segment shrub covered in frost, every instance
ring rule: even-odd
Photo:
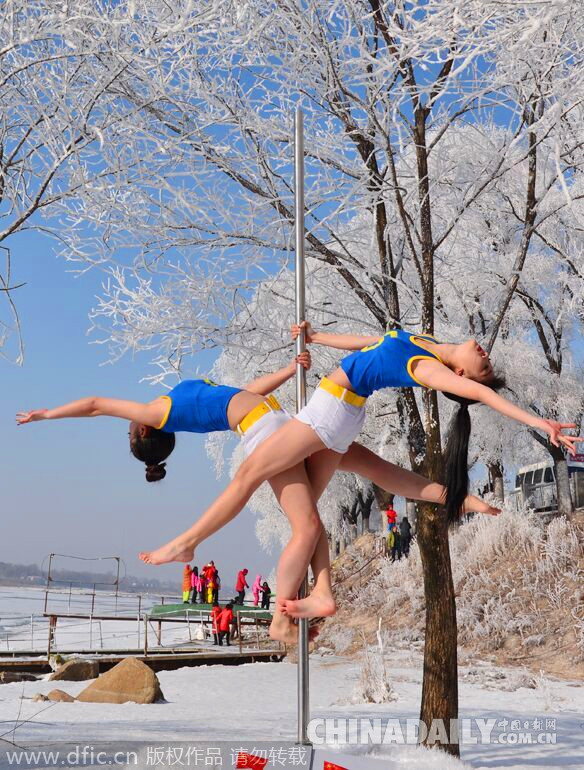
[[[537,648],[549,643],[571,647],[571,660],[584,660],[584,593],[582,589],[584,574],[584,539],[577,525],[561,516],[544,528],[539,518],[528,511],[505,510],[499,517],[479,516],[451,533],[450,549],[457,604],[459,643],[478,652],[493,652],[514,636],[514,646],[541,655]],[[391,632],[394,642],[405,644],[418,637],[425,621],[425,611],[422,568],[418,546],[413,542],[409,558],[394,562],[380,558],[377,567],[363,584],[347,591],[348,580],[338,598],[342,608],[338,620],[330,619],[326,632],[334,637],[336,628],[348,621],[343,609],[382,616],[384,628]]]

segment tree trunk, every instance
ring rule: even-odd
[[[360,493],[359,495],[360,507],[362,519],[362,534],[369,532],[369,525],[371,509],[375,500],[375,494],[372,485],[368,488],[366,498]]]
[[[417,510],[415,501],[410,500],[406,500],[406,514],[415,534],[417,527]]]
[[[487,465],[491,486],[491,490],[496,498],[502,502],[504,501],[504,482],[503,467],[500,462],[495,462]]]
[[[558,514],[563,515],[570,519],[574,511],[572,497],[570,487],[569,475],[567,462],[562,453],[561,459],[554,458],[555,464],[557,498]]]
[[[372,485],[373,487],[375,498],[382,514],[382,520],[383,518],[383,512],[394,505],[395,495],[388,492],[375,485]]]
[[[448,540],[448,527],[444,511],[421,503],[417,534],[423,568],[426,606],[426,615],[423,684],[420,718],[428,732],[423,744],[432,745],[440,742],[440,748],[455,756],[460,755],[457,732],[451,730],[451,725],[457,724],[458,714],[457,628],[456,609]],[[450,742],[444,743],[444,730]]]
[[[385,512],[389,507],[393,507],[394,503],[395,495],[389,493],[375,485],[372,485],[375,496],[380,512],[379,531],[385,534],[386,530],[386,521]]]
[[[358,520],[362,497],[361,497],[360,491],[356,496],[350,509],[346,508],[344,510],[344,519],[348,528],[348,543],[351,544],[358,538]]]
[[[422,743],[426,745],[437,745],[446,752],[458,757],[460,753],[458,730],[451,730],[451,725],[458,725],[458,688],[456,608],[449,547],[447,518],[444,509],[422,503],[419,507],[417,537],[423,567],[426,608],[424,663],[420,717],[428,732]],[[443,482],[443,468],[440,441],[440,427],[437,404],[437,395],[435,391],[426,391],[423,395],[425,410],[426,454],[425,472],[430,479]]]
[[[337,553],[337,546],[336,539],[332,537],[330,533],[327,532],[327,537],[329,549],[329,558],[332,563],[336,557]]]

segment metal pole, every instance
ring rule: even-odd
[[[52,559],[54,554],[50,554],[49,557],[47,577],[47,584],[45,589],[45,593],[44,612],[46,615],[47,611],[48,595],[50,587],[51,575],[51,569]]]
[[[305,244],[304,221],[304,157],[303,114],[299,106],[295,113],[295,242],[295,318],[297,325],[305,320]],[[298,744],[309,745],[307,730],[309,718],[309,672],[308,649],[308,619],[299,619],[298,657]],[[301,365],[297,363],[296,374],[296,408],[299,412],[306,405],[306,373]],[[305,337],[303,332],[296,340],[296,355],[306,350]],[[304,580],[299,592],[301,598],[306,595],[308,586],[307,575]]]

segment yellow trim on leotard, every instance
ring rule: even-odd
[[[377,340],[377,342],[369,346],[362,348],[360,352],[366,352],[374,349],[380,346],[383,342],[386,337],[397,337],[397,332],[394,330],[387,332],[384,336]]]
[[[167,421],[172,407],[172,401],[171,397],[167,395],[164,395],[159,398],[162,398],[168,400],[168,406],[164,416],[160,424],[157,428],[159,430],[163,428]]]
[[[423,383],[415,377],[412,371],[411,366],[413,362],[423,359],[436,360],[433,356],[425,355],[420,355],[418,356],[414,356],[409,359],[407,363],[407,371],[410,377],[417,383],[423,387],[430,389],[427,385]]]
[[[426,338],[430,338],[430,341],[435,341],[435,338],[431,335],[415,335],[415,334],[409,336],[409,341],[418,346],[419,347],[423,347],[421,348],[428,350],[418,343],[417,340],[422,340],[423,342]],[[436,355],[438,354],[434,354],[432,355]]]
[[[410,377],[417,383],[423,387],[430,389],[430,388],[415,377],[412,371],[412,363],[416,361],[424,359],[433,360],[437,360],[441,363],[443,363],[442,359],[436,353],[432,353],[429,355],[420,355],[411,357],[407,363],[407,371]],[[422,339],[425,337],[429,337],[432,335],[424,335],[424,337],[417,335],[412,335],[408,338],[411,343],[424,350],[427,350],[415,340]]]

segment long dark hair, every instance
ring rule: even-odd
[[[468,407],[477,402],[446,392],[442,392],[446,397],[458,403],[458,408],[452,418],[449,426],[444,453],[445,478],[446,494],[445,507],[449,524],[458,523],[461,509],[468,492],[469,485],[468,466],[468,449],[471,430],[471,421]],[[505,378],[497,376],[485,385],[496,391],[505,386]]]
[[[149,483],[161,480],[165,477],[166,473],[164,460],[170,455],[175,446],[175,434],[164,432],[155,428],[151,428],[146,436],[141,436],[137,434],[133,436],[130,442],[130,448],[132,453],[137,459],[146,464],[146,479]]]

